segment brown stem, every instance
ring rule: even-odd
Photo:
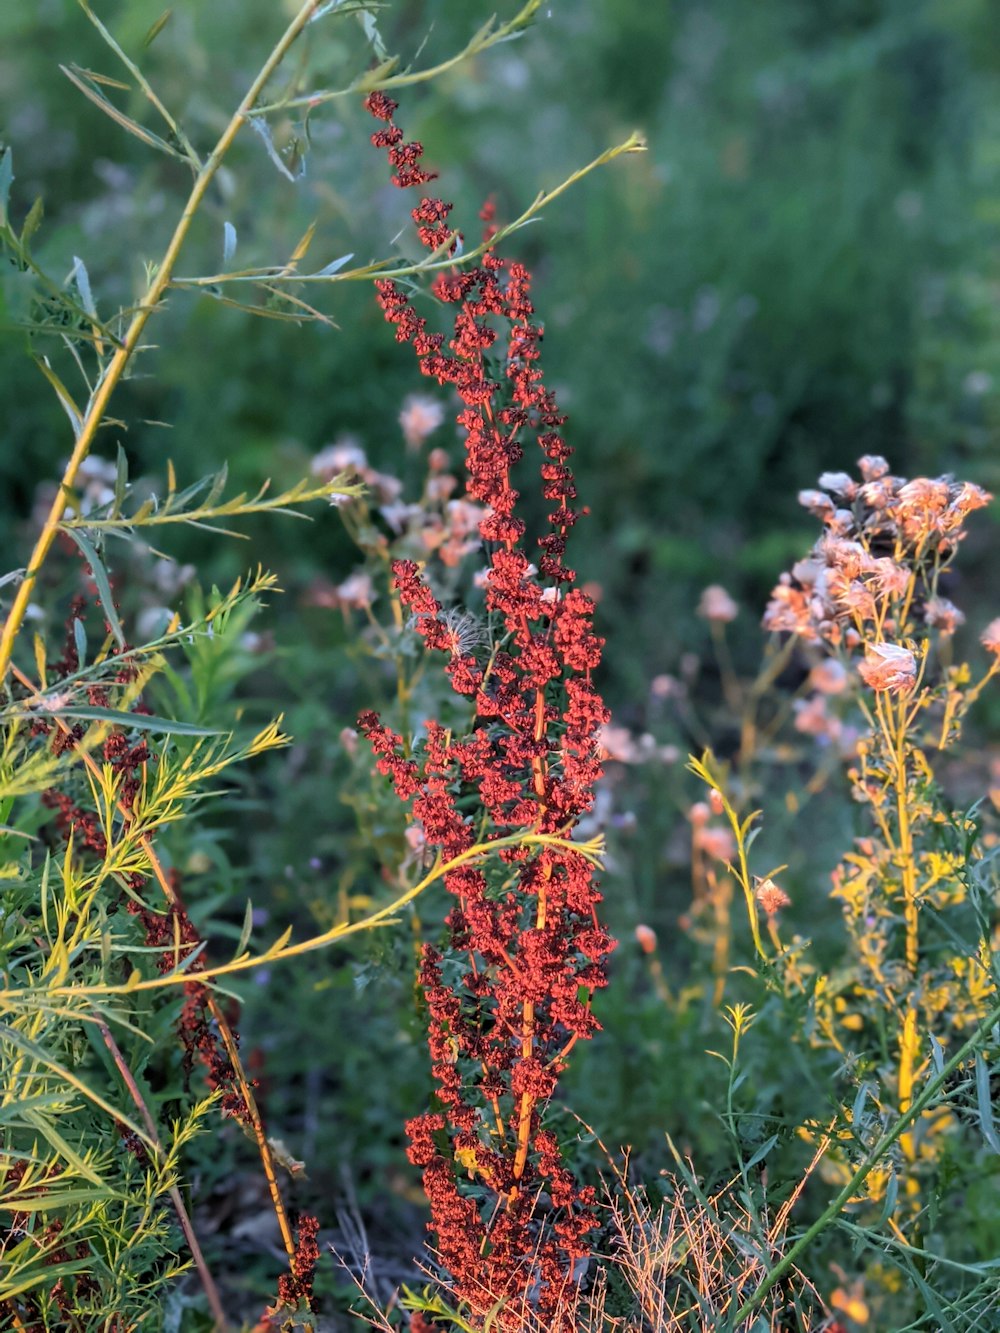
[[[176,1185],[170,1185],[168,1191],[200,1278],[219,1333],[229,1327],[217,1287],[203,1255],[189,1215]],[[120,1049],[106,1024],[99,1022],[98,1029],[133,1100],[143,1119],[152,1142],[158,1153],[163,1153],[153,1118]]]

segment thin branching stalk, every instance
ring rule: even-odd
[[[233,1068],[237,1084],[247,1106],[262,1165],[285,1250],[291,1264],[295,1255],[295,1241],[278,1182],[273,1155],[251,1085],[242,1066],[237,1042],[220,1003],[210,989],[206,988],[206,1002],[213,1017]],[[148,836],[143,836],[139,841],[154,876],[167,901],[174,907],[178,904],[177,894]],[[93,776],[99,779],[100,771],[95,759],[79,746],[77,751]],[[30,679],[14,665],[13,674],[26,688],[35,689]],[[66,735],[70,732],[62,717],[54,716],[55,723]],[[131,812],[119,801],[116,808],[125,819],[129,818]],[[190,974],[184,973],[184,980],[191,981]]]
[[[199,1275],[218,1331],[226,1330],[228,1323],[218,1290],[213,1277],[208,1267],[189,1216],[178,1188],[173,1184],[168,1187],[168,1193],[173,1205]],[[159,1140],[155,1123],[125,1058],[107,1025],[102,1021],[98,1021],[98,1030],[134,1102],[142,1117],[156,1151],[162,1155],[163,1150]]]
[[[397,922],[399,911],[452,871],[496,852],[515,847],[535,847],[572,852],[598,865],[603,851],[603,840],[599,837],[582,843],[550,835],[517,833],[509,836],[479,843],[446,861],[439,860],[421,880],[383,908],[354,922],[339,923],[323,933],[295,943],[287,943],[287,934],[268,950],[260,955],[244,954],[224,964],[206,964],[193,974],[188,970],[180,970],[144,980],[131,980],[123,984],[53,987],[48,990],[49,995],[99,996],[122,995],[154,990],[191,981],[193,976],[200,982],[217,979],[326,948],[348,936]],[[143,839],[143,848],[152,855],[154,874],[157,861]],[[4,998],[13,999],[14,991]]]
[[[138,347],[147,323],[163,297],[194,218],[227,153],[266,84],[309,21],[319,0],[307,0],[276,44],[196,176],[192,189],[163,257],[153,270],[147,290],[138,304],[124,338],[107,365],[80,419],[72,452],[0,636],[0,681],[6,676],[15,640],[31,598],[32,591],[53,543],[81,466],[90,451],[108,404]]]

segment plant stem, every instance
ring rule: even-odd
[[[295,1242],[279,1187],[272,1153],[258,1108],[239,1056],[238,1044],[219,1001],[207,985],[204,989],[208,1008],[217,1025],[239,1088],[247,1106],[262,1165],[289,1263],[293,1263],[296,1251]],[[148,836],[142,836],[139,841],[164,896],[171,905],[180,905],[178,896],[156,853]],[[99,778],[100,770],[93,757],[77,746],[77,753],[94,776]],[[29,689],[34,689],[33,682],[14,665],[12,669],[16,678]],[[70,729],[61,717],[54,715],[52,720],[67,735]],[[116,807],[125,820],[130,817],[130,811],[119,801]],[[201,976],[185,974],[185,980],[190,981]]]
[[[899,828],[899,860],[903,886],[906,939],[905,954],[907,966],[911,974],[916,975],[918,960],[919,936],[916,872],[912,838],[906,770],[905,696],[901,696],[893,757],[894,761],[898,824]],[[892,710],[886,707],[891,720]]]
[[[215,1282],[205,1260],[179,1190],[176,1185],[169,1185],[168,1191],[203,1286],[218,1331],[228,1328],[228,1323]],[[155,1123],[130,1069],[120,1049],[106,1024],[99,1021],[98,1029],[130,1094],[146,1125],[151,1140],[159,1153],[163,1151],[158,1137]]]
[[[127,332],[92,393],[80,423],[74,446],[59,486],[0,635],[0,682],[7,673],[15,640],[24,618],[34,586],[51,548],[82,463],[89,454],[107,406],[138,347],[147,322],[163,297],[194,217],[223,160],[262,91],[311,17],[319,0],[306,0],[268,57],[199,172],[162,260],[153,270],[147,290],[137,306]]]
[[[770,1271],[751,1296],[737,1311],[733,1320],[733,1328],[758,1308],[769,1291],[785,1276],[812,1241],[833,1222],[871,1172],[884,1157],[889,1148],[906,1132],[934,1099],[954,1070],[974,1052],[1000,1018],[999,1004],[980,1023],[973,1034],[946,1063],[890,1129],[886,1130],[849,1181],[818,1218]]]

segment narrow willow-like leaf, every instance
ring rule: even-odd
[[[74,437],[78,436],[81,428],[82,416],[79,408],[57,374],[52,369],[46,357],[38,357],[35,362],[55,391],[57,396],[73,427]]]
[[[77,256],[74,256],[74,279],[80,296],[81,302],[88,315],[96,322],[98,318],[88,272],[83,260]]]
[[[340,257],[332,261],[314,274],[311,276],[318,277],[324,277],[333,275],[339,271],[354,258],[354,251]]]
[[[45,1138],[54,1150],[81,1176],[103,1191],[106,1187],[104,1180],[76,1151],[57,1130],[51,1116],[29,1111],[23,1116],[23,1120]]]
[[[83,720],[108,722],[129,729],[159,733],[195,736],[212,736],[225,734],[223,729],[203,727],[195,724],[153,715],[130,713],[97,706],[83,705],[68,705],[50,710],[52,715],[70,717]]]
[[[173,10],[168,7],[150,27],[142,40],[142,44],[144,48],[148,48],[162,31],[172,17]]]
[[[81,668],[86,665],[87,657],[87,642],[86,631],[82,620],[78,617],[73,619],[73,626],[74,644],[77,652],[78,664]]]
[[[96,549],[80,529],[66,527],[66,530],[80,549],[91,568],[92,574],[104,612],[119,647],[124,648],[126,644],[125,636],[115,607],[109,580],[107,573]]]
[[[93,76],[79,67],[61,65],[60,69],[81,92],[110,118],[131,134],[146,144],[178,160],[187,161],[186,157],[165,140],[124,113],[107,98],[93,82]]]
[[[236,956],[242,956],[247,947],[251,936],[253,922],[253,911],[252,902],[249,898],[246,905],[242,927],[236,950]]]
[[[989,1068],[981,1052],[977,1052],[975,1064],[977,1107],[981,1131],[985,1140],[994,1153],[1000,1154],[1000,1138],[997,1134],[993,1113],[990,1086]]]
[[[0,159],[0,226],[7,227],[9,215],[8,211],[10,191],[14,177],[12,163],[12,153],[10,147],[6,147]]]
[[[127,455],[119,442],[117,447],[116,472],[114,491],[114,499],[112,513],[116,518],[120,513],[127,493],[129,474]]]
[[[258,115],[250,115],[247,119],[252,129],[259,135],[263,142],[269,158],[285,178],[294,183],[304,174],[304,162],[297,176],[291,171],[282,159],[274,143],[270,128],[265,119]]]

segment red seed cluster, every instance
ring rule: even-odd
[[[596,735],[609,716],[591,679],[604,643],[592,630],[593,601],[580,591],[564,558],[568,534],[580,516],[561,413],[538,365],[543,330],[534,323],[528,270],[487,250],[478,267],[440,273],[432,291],[455,311],[451,338],[430,331],[395,282],[377,281],[378,300],[399,341],[412,344],[423,374],[453,388],[463,407],[457,418],[465,441],[468,497],[486,509],[478,530],[490,557],[485,595],[494,651],[479,657],[411,560],[394,562],[394,585],[428,648],[445,654],[452,687],[474,705],[470,730],[459,737],[432,720],[415,755],[371,712],[358,720],[384,773],[421,827],[426,843],[451,861],[482,839],[523,831],[570,838],[577,820],[590,808],[600,767]],[[596,916],[600,900],[589,861],[570,849],[504,848],[499,875],[469,862],[446,873],[445,885],[456,900],[447,918],[451,943],[445,954],[425,945],[419,977],[426,1000],[437,1108],[408,1122],[411,1161],[423,1168],[437,1250],[457,1294],[481,1315],[504,1299],[494,1327],[521,1328],[528,1313],[553,1329],[565,1330],[575,1262],[589,1252],[585,1238],[595,1225],[593,1190],[580,1188],[563,1166],[557,1138],[542,1127],[541,1116],[572,1045],[597,1029],[589,998],[606,983],[605,961],[614,944]],[[534,566],[525,550],[526,530],[512,476],[530,438],[541,450],[541,493],[550,508]],[[387,148],[397,184],[418,184],[417,158],[407,159],[413,178],[402,179],[394,102],[374,93],[365,105],[385,126],[372,139]],[[425,197],[411,213],[425,247],[448,252],[450,204]],[[492,204],[482,212],[489,241],[496,232]],[[469,818],[470,796],[480,812]]]
[[[320,1252],[316,1239],[319,1229],[318,1219],[310,1214],[303,1214],[298,1221],[296,1232],[296,1246],[290,1273],[281,1275],[278,1284],[279,1309],[281,1305],[297,1310],[303,1302],[308,1307],[311,1301],[315,1270],[320,1257]]]

